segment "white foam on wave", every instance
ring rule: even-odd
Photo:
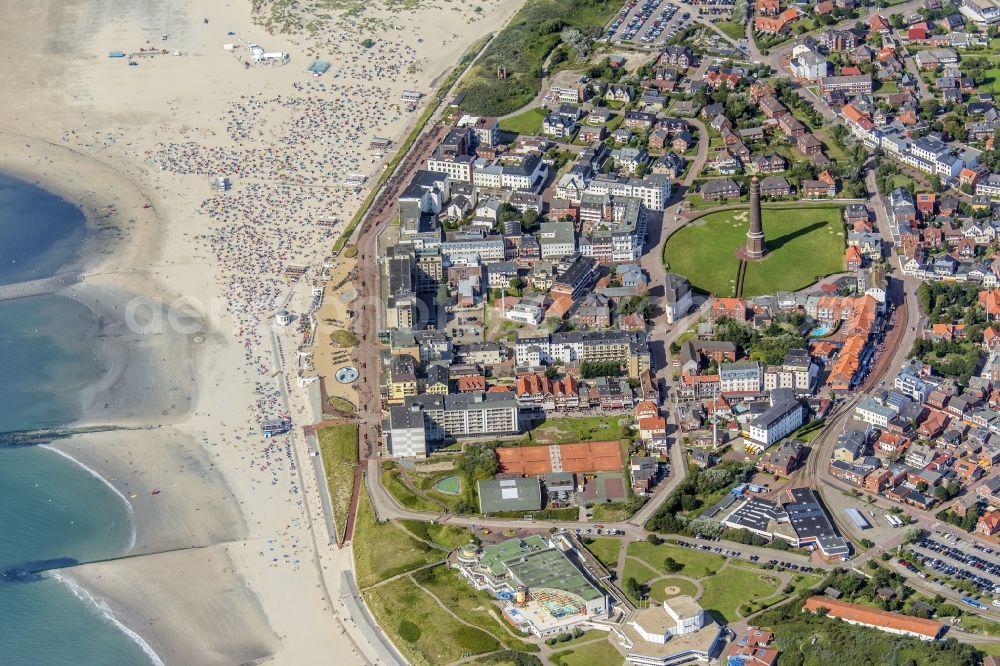
[[[80,599],[96,608],[104,618],[114,625],[140,647],[154,666],[164,666],[164,663],[147,642],[137,633],[129,628],[116,618],[105,601],[96,598],[73,580],[56,572],[51,572],[53,578],[63,583]]]
[[[43,444],[38,447],[57,454],[71,461],[105,484],[114,494],[118,496],[125,505],[128,513],[128,523],[130,531],[129,541],[127,552],[130,552],[134,548],[136,540],[136,529],[134,508],[124,494],[119,490],[107,479],[95,470],[89,467],[69,454],[61,450],[48,445]]]

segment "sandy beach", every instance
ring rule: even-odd
[[[375,135],[400,141],[428,101],[409,112],[399,98],[404,88],[428,93],[472,42],[503,24],[519,2],[486,0],[480,10],[438,2],[393,16],[375,4],[353,17],[310,18],[302,35],[269,35],[252,21],[249,2],[45,0],[27,7],[4,0],[0,81],[9,94],[0,128],[0,169],[46,188],[78,204],[89,215],[90,239],[65,274],[83,279],[62,292],[88,305],[100,318],[106,374],[81,397],[86,422],[139,428],[62,439],[52,445],[106,479],[131,504],[135,525],[134,558],[75,567],[63,573],[145,641],[163,664],[285,663],[374,663],[377,655],[339,601],[342,571],[351,566],[349,553],[330,544],[301,426],[319,419],[299,374],[301,335],[294,327],[278,330],[271,317],[280,305],[303,313],[322,288],[322,260],[367,191],[342,184],[351,175],[377,176],[388,157],[368,152]],[[285,66],[248,64],[250,43],[291,54]],[[291,415],[297,431],[265,441],[260,434],[261,419]],[[332,65],[322,77],[308,74],[313,55]],[[297,281],[285,279],[289,267],[305,269]],[[231,190],[213,187],[219,177],[230,178]],[[135,55],[109,59],[111,50]]]

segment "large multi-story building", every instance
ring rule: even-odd
[[[667,175],[652,173],[641,179],[634,179],[606,174],[596,176],[587,184],[586,192],[592,194],[621,196],[638,198],[648,210],[664,210],[671,194],[671,180]]]
[[[607,618],[610,607],[607,595],[586,568],[573,540],[564,534],[557,534],[547,538],[535,535],[519,539],[512,539],[478,549],[471,545],[460,550],[457,557],[458,570],[477,590],[488,590],[493,596],[503,599],[503,614],[511,624],[526,632],[542,637],[560,633],[589,621]]]
[[[616,331],[592,332],[574,331],[544,335],[536,335],[519,338],[515,344],[516,365],[523,367],[537,367],[558,361],[568,365],[588,362],[620,361],[627,370],[629,377],[635,378],[650,368],[650,354],[645,333]]]
[[[403,404],[389,407],[389,440],[390,450],[394,456],[409,457],[425,457],[431,444],[471,437],[499,436],[517,434],[520,430],[518,405],[514,393],[474,393],[447,395],[431,395],[427,394],[407,397]],[[422,424],[423,436],[418,433],[418,423]]]
[[[724,642],[723,627],[704,611],[691,596],[676,596],[656,605],[637,611],[621,629],[614,632],[626,649],[626,663],[632,666],[672,666],[678,664],[698,662],[708,662],[716,657]]]
[[[898,413],[897,409],[891,406],[878,401],[871,396],[867,396],[859,402],[856,408],[856,415],[859,420],[879,428],[886,428],[888,424]]]
[[[536,236],[541,249],[541,255],[542,259],[559,258],[571,255],[576,251],[576,233],[572,222],[556,221],[558,222],[548,222],[541,224]]]
[[[427,168],[429,171],[447,174],[450,180],[461,182],[472,182],[473,172],[473,165],[476,159],[475,156],[467,155],[459,155],[447,156],[436,154],[427,159]]]
[[[813,393],[818,375],[818,366],[814,363],[806,350],[796,349],[790,349],[781,365],[766,368],[763,375],[764,390],[773,390],[781,388],[794,389],[797,394]]]
[[[579,251],[585,256],[592,257],[604,264],[634,261],[641,257],[646,233],[646,218],[642,202],[638,198],[609,195],[585,194],[581,197],[580,210],[580,218],[585,234],[579,240]]]
[[[794,431],[803,424],[803,408],[792,389],[775,389],[771,394],[769,408],[750,422],[748,429],[749,439],[761,445],[766,448]]]
[[[723,393],[759,393],[762,388],[762,373],[761,366],[755,361],[744,362],[726,363],[719,366],[720,388]]]

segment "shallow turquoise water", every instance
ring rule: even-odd
[[[126,506],[106,485],[73,462],[41,448],[0,448],[0,569],[48,559],[65,558],[87,561],[123,554],[132,535]],[[71,300],[55,295],[0,302],[0,431],[57,425],[77,418],[78,392],[98,376],[102,366],[96,353],[96,325],[87,309]],[[0,626],[0,664],[58,666],[63,664],[126,665],[150,663],[140,648],[88,602],[78,597],[68,586],[47,575],[33,581],[7,581],[0,578],[0,606],[4,616]],[[41,190],[0,175],[0,285],[48,276],[74,255],[84,235],[84,220],[76,208]]]

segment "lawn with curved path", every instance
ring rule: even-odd
[[[844,270],[843,257],[845,243],[844,226],[840,206],[764,207],[762,213],[768,255],[764,260],[748,263],[742,296],[751,297],[783,291],[796,291],[815,283],[819,278]],[[746,244],[749,210],[726,210],[708,214],[689,223],[672,235],[665,244],[663,259],[669,271],[687,277],[696,289],[722,297],[734,295],[739,264],[735,249]]]

